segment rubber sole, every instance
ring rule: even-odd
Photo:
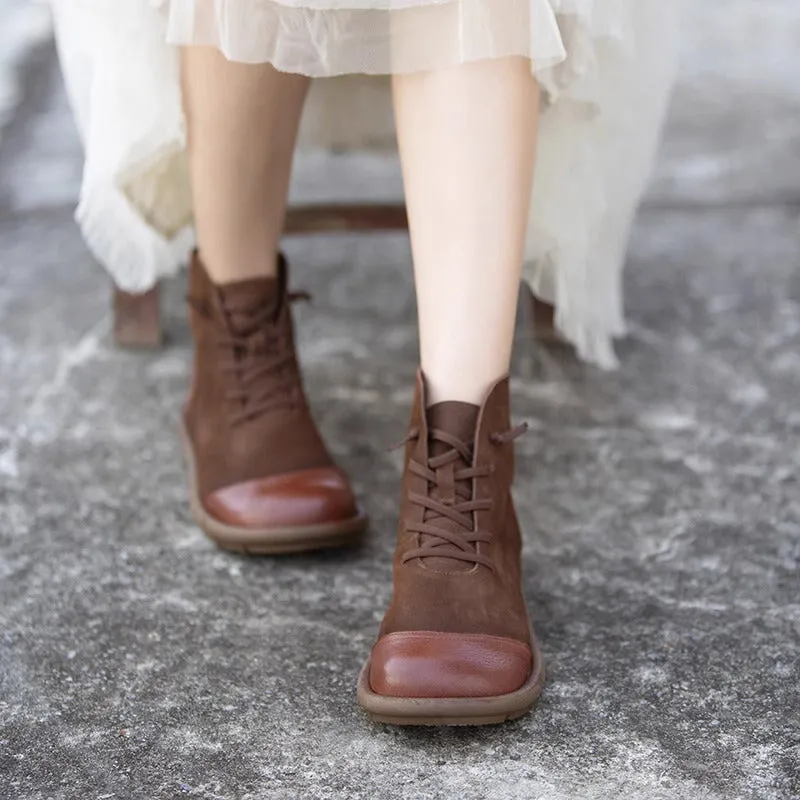
[[[280,555],[353,546],[359,544],[368,525],[368,517],[360,507],[355,517],[337,522],[300,527],[268,528],[259,529],[230,526],[216,519],[207,512],[201,501],[197,485],[195,459],[185,428],[181,424],[180,429],[188,471],[190,506],[194,519],[206,535],[220,548],[228,551],[256,555]]]
[[[533,666],[529,678],[521,688],[512,693],[491,697],[461,698],[405,698],[380,695],[372,691],[369,681],[370,659],[366,662],[359,676],[357,695],[359,704],[376,722],[398,726],[479,726],[497,724],[516,719],[530,712],[541,694],[545,683],[545,673],[542,655],[536,638],[532,635]]]

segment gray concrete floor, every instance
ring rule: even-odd
[[[302,350],[314,405],[337,456],[353,476],[374,522],[362,551],[314,557],[252,560],[224,555],[208,544],[189,519],[174,420],[187,382],[189,342],[178,283],[169,288],[166,306],[170,345],[153,355],[117,352],[108,339],[108,287],[70,220],[81,160],[49,48],[30,55],[22,96],[0,150],[0,799],[46,798],[439,798],[781,800],[800,797],[798,686],[800,515],[800,99],[796,55],[800,18],[796,1],[708,0],[690,16],[684,69],[653,190],[636,226],[627,281],[631,336],[621,344],[622,370],[606,375],[576,364],[566,352],[534,348],[521,333],[515,362],[517,411],[534,424],[519,446],[518,500],[526,537],[526,591],[547,656],[550,680],[536,714],[506,727],[480,730],[398,731],[372,725],[354,705],[354,681],[388,599],[399,461],[382,447],[402,435],[416,361],[407,243],[402,237],[339,237],[289,243],[300,284],[314,287],[316,306],[301,311]]]

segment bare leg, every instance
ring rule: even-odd
[[[359,702],[379,720],[399,724],[489,724],[529,712],[542,687],[541,661],[529,624],[521,583],[521,534],[512,499],[513,441],[524,429],[511,427],[508,374],[530,198],[537,123],[538,91],[527,60],[510,58],[395,79],[397,114],[415,264],[424,382],[418,381],[409,428],[395,559],[393,597],[359,689]]]
[[[419,315],[422,367],[428,382],[428,404],[452,399],[480,405],[490,385],[509,369],[531,191],[538,117],[539,92],[527,59],[511,58],[476,63],[436,72],[398,76],[394,78],[395,103],[412,242]]]
[[[183,93],[189,132],[189,147],[196,225],[200,251],[209,276],[217,283],[228,283],[255,277],[268,277],[275,275],[278,244],[283,228],[295,141],[309,80],[302,76],[277,72],[271,65],[251,65],[228,62],[217,49],[192,47],[183,52]]]

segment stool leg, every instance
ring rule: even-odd
[[[133,348],[159,348],[163,342],[163,334],[160,315],[159,286],[157,285],[151,290],[143,294],[130,294],[115,288],[113,292],[114,339],[117,346]]]
[[[534,339],[546,342],[563,341],[557,330],[555,323],[555,308],[537,297],[527,282],[523,280],[523,293],[527,295]]]

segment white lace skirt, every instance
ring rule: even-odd
[[[482,59],[514,55],[528,57],[545,97],[528,242],[528,275],[538,295],[557,306],[557,325],[585,358],[606,367],[614,365],[613,338],[624,334],[621,276],[630,225],[647,178],[668,97],[676,54],[676,3],[659,0],[52,0],[63,70],[86,148],[84,182],[77,217],[90,247],[123,289],[145,290],[180,267],[192,242],[191,209],[179,88],[176,44],[206,44],[218,47],[232,60],[270,63],[282,70],[323,77],[354,73],[379,74],[424,70]],[[371,140],[369,130],[353,131],[353,139]],[[353,127],[361,125],[364,117],[353,113]]]

